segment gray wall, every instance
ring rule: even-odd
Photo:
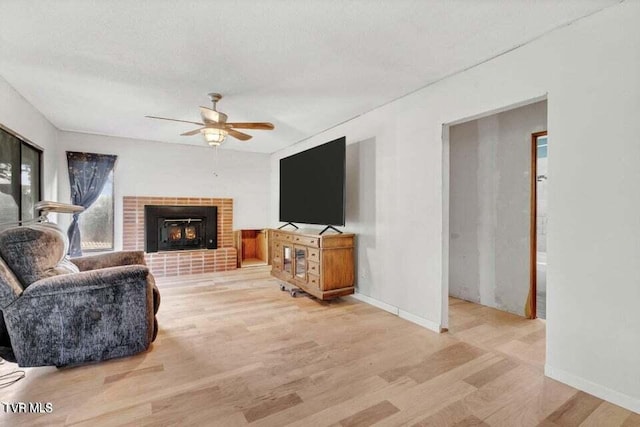
[[[529,288],[530,258],[530,197],[531,133],[546,130],[547,105],[545,101],[450,127],[450,224],[449,285],[450,295],[520,315],[524,315],[524,308]]]

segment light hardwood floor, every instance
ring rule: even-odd
[[[0,413],[1,425],[63,425],[96,426],[110,425],[331,426],[403,425],[418,426],[482,425],[501,426],[640,426],[640,416],[543,376],[545,327],[544,321],[532,321],[452,298],[450,333],[437,334],[349,297],[324,303],[306,298],[290,298],[269,276],[267,267],[255,267],[234,272],[158,280],[163,299],[159,314],[160,332],[152,350],[137,356],[74,368],[29,368],[24,380],[0,391],[0,402],[53,402],[53,413],[37,415]],[[0,375],[16,368],[13,364],[0,365]]]

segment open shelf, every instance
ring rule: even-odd
[[[238,254],[237,267],[250,267],[268,264],[268,234],[267,229],[246,229],[234,231],[234,243]]]

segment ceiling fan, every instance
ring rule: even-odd
[[[223,96],[218,93],[209,93],[208,95],[213,105],[211,108],[200,106],[200,111],[202,122],[191,121],[152,116],[144,116],[148,118],[172,121],[193,124],[201,127],[181,134],[181,136],[191,136],[199,134],[203,135],[206,142],[212,146],[218,146],[224,141],[227,135],[235,138],[241,141],[247,141],[253,137],[250,135],[239,131],[235,129],[274,130],[274,124],[267,122],[243,122],[227,123],[227,115],[216,110],[216,104]]]

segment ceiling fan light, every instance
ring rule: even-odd
[[[207,128],[202,131],[205,140],[209,145],[214,146],[220,145],[225,139],[228,134],[227,130],[211,128]]]

